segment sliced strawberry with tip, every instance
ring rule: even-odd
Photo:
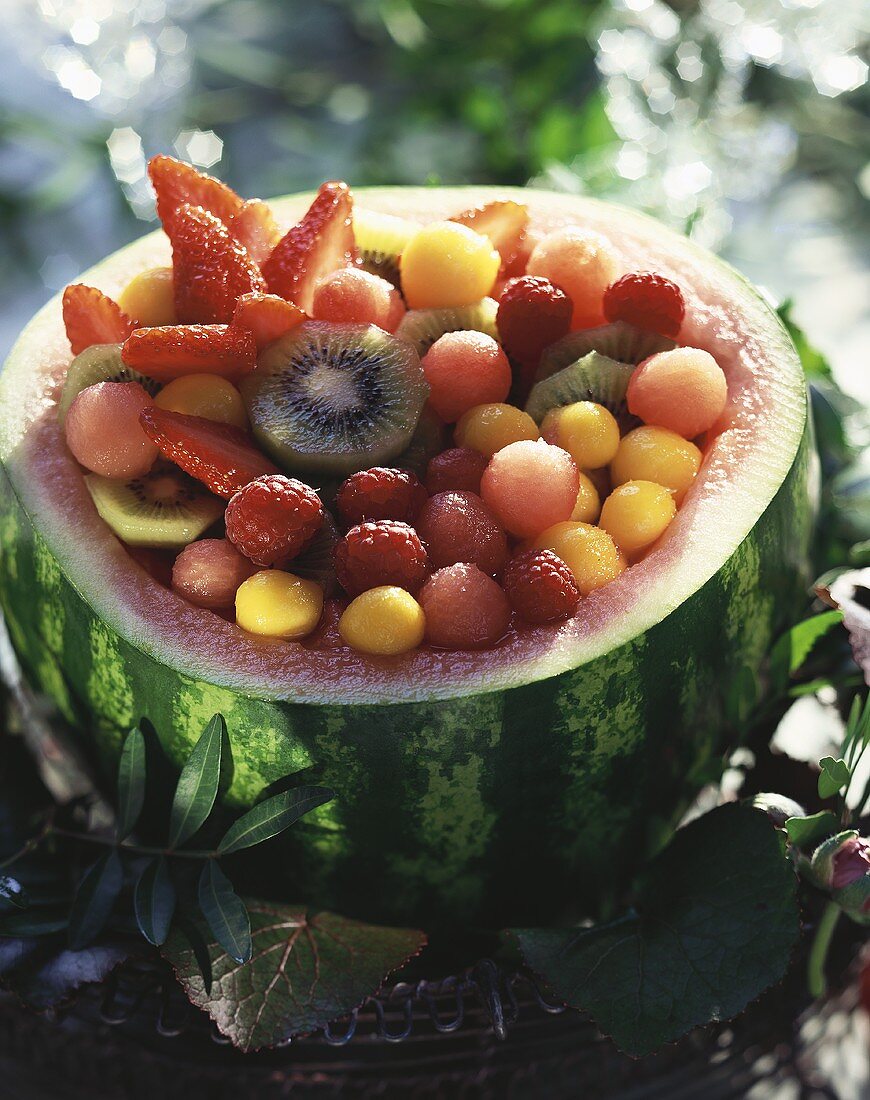
[[[136,322],[124,313],[115,301],[97,289],[83,284],[72,284],[65,289],[62,300],[62,311],[65,328],[74,356],[95,344],[122,343],[136,326]]]
[[[142,410],[140,421],[145,432],[157,445],[163,455],[190,475],[202,482],[215,494],[228,499],[241,488],[261,475],[278,473],[277,468],[256,448],[247,433],[238,428],[199,417],[173,412],[153,405]]]
[[[181,325],[136,329],[127,339],[122,348],[122,359],[129,366],[149,377],[162,381],[167,381],[182,375],[197,373],[215,374],[235,380],[253,370],[256,365],[257,348],[253,335],[248,329],[227,325]]]
[[[258,351],[270,343],[284,335],[306,319],[306,314],[293,303],[275,295],[247,294],[241,297],[237,304],[233,319],[234,326],[248,330],[253,334]]]
[[[157,155],[148,162],[148,174],[155,191],[157,212],[162,224],[166,227],[183,204],[200,206],[225,223],[241,210],[244,202],[229,186],[186,163],[168,155]]]
[[[323,184],[304,218],[279,241],[263,268],[269,291],[293,302],[311,316],[314,291],[318,281],[337,270],[356,263],[356,249],[352,223],[353,199],[349,189],[344,182],[331,181]]]
[[[520,251],[529,221],[528,210],[526,206],[511,200],[496,200],[454,215],[450,220],[466,226],[478,233],[487,236],[501,257],[502,277],[515,264],[517,256]]]
[[[227,223],[231,235],[243,245],[251,257],[258,265],[262,265],[268,258],[281,237],[280,230],[268,204],[259,199],[252,199],[245,202],[238,212],[233,215]]]

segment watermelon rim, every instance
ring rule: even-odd
[[[307,649],[296,643],[256,641],[214,614],[194,607],[156,583],[138,566],[96,516],[77,466],[66,452],[54,415],[58,381],[70,358],[56,295],[24,328],[0,376],[0,456],[21,507],[52,550],[64,575],[98,617],[138,650],[182,674],[206,680],[261,699],[322,703],[401,703],[471,696],[542,680],[590,662],[651,629],[713,578],[752,530],[780,488],[797,456],[807,419],[806,383],[796,350],[778,315],[744,277],[706,250],[642,214],[598,200],[518,188],[468,187],[460,188],[377,188],[356,190],[358,206],[413,217],[440,217],[497,197],[513,198],[530,205],[533,226],[549,228],[581,222],[608,235],[629,269],[652,267],[680,283],[687,300],[687,318],[680,340],[711,349],[728,373],[730,394],[722,431],[707,456],[698,479],[666,537],[653,553],[612,584],[584,601],[583,615],[561,626],[536,628],[484,653],[438,653],[422,650],[394,660]],[[159,229],[120,250],[83,274],[80,279],[115,296],[135,272],[168,262],[168,243]],[[313,197],[306,193],[273,201],[278,220],[290,225]]]

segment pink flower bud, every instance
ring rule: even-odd
[[[839,889],[848,886],[870,872],[870,840],[856,835],[846,840],[833,856],[831,885],[833,889]]]

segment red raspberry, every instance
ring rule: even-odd
[[[573,309],[572,301],[565,293],[546,278],[526,275],[510,280],[505,286],[500,297],[497,315],[497,326],[501,344],[521,369],[520,385],[524,392],[530,388],[542,353],[545,348],[569,332]]]
[[[227,505],[225,516],[227,538],[244,554],[259,566],[271,566],[285,563],[299,554],[318,532],[323,520],[323,508],[320,498],[313,489],[298,480],[275,474],[262,476],[250,482],[234,494]]]
[[[428,492],[433,495],[452,490],[469,491],[479,496],[481,479],[489,460],[488,456],[465,446],[446,450],[431,459],[427,468],[426,485]]]
[[[392,519],[411,524],[428,498],[428,494],[415,474],[411,471],[382,467],[375,467],[352,474],[339,488],[336,499],[337,511],[348,526],[368,520],[373,521]]]
[[[519,555],[508,564],[504,577],[504,589],[513,608],[522,618],[531,623],[542,623],[563,621],[573,615],[579,602],[580,595],[572,573],[566,563],[550,550],[530,550]]]
[[[424,545],[414,529],[405,523],[393,520],[384,520],[377,522],[367,522],[351,528],[337,544],[335,550],[335,567],[338,580],[352,598],[367,590],[384,585],[394,585],[415,593],[431,573],[429,559]]]
[[[603,299],[603,309],[606,319],[610,322],[623,321],[644,329],[669,337],[676,337],[681,327],[685,311],[685,303],[679,287],[664,276],[651,272],[627,273],[606,289]]]

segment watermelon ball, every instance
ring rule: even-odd
[[[650,481],[663,486],[671,492],[677,505],[681,502],[696,476],[700,467],[702,455],[698,447],[678,434],[667,429],[653,426],[641,426],[624,435],[610,466],[613,484],[618,485],[634,480]]]
[[[458,447],[448,449],[433,457],[429,462],[426,475],[426,488],[431,495],[451,490],[467,490],[480,496],[480,485],[482,476],[487,464],[487,456],[467,447]]]
[[[257,571],[257,567],[225,539],[203,539],[186,546],[177,557],[172,569],[172,588],[190,602],[203,608],[218,609],[232,607],[238,587]]]
[[[363,592],[354,599],[342,614],[339,624],[339,631],[345,643],[360,652],[380,656],[397,656],[414,649],[423,642],[426,620],[422,607],[405,589],[395,586],[380,586]]]
[[[630,557],[637,556],[660,538],[676,515],[676,506],[670,492],[664,487],[648,481],[629,481],[615,489],[603,504],[599,522],[602,530],[607,531],[625,554]]]
[[[498,574],[503,568],[508,556],[507,538],[492,512],[478,495],[465,491],[450,491],[432,496],[418,515],[417,532],[427,547],[432,565],[436,569],[462,562],[474,564],[486,573],[492,575]]]
[[[701,349],[682,347],[656,354],[643,361],[632,374],[627,391],[627,401],[630,412],[646,423],[669,429],[690,440],[712,428],[724,411],[727,400],[727,381],[724,373],[711,354]]]
[[[545,416],[541,430],[545,441],[563,448],[570,454],[579,468],[593,470],[607,465],[616,454],[620,440],[619,426],[613,415],[602,405],[587,400],[550,410]]]
[[[323,589],[315,582],[278,569],[266,569],[255,573],[241,584],[236,593],[235,603],[237,624],[249,633],[292,640],[304,638],[315,630],[321,618],[324,598]]]
[[[546,278],[562,290],[571,300],[573,307],[571,326],[574,330],[597,326],[604,323],[603,302],[604,293],[616,278],[618,267],[616,257],[608,241],[598,233],[578,227],[566,227],[546,235],[535,247],[528,261],[527,274]]]
[[[577,497],[570,519],[574,521],[590,524],[595,523],[600,513],[600,496],[596,486],[588,474],[581,471],[578,475],[579,481]]]
[[[573,615],[579,603],[580,594],[572,573],[566,563],[550,550],[530,550],[521,554],[510,562],[505,572],[504,587],[510,603],[521,618],[532,623],[561,622]]]
[[[611,535],[600,528],[587,523],[567,521],[555,525],[542,533],[534,540],[532,548],[550,550],[567,564],[573,575],[581,596],[585,596],[611,582],[626,569],[627,563]]]
[[[426,618],[426,639],[431,645],[446,649],[475,649],[493,645],[507,632],[510,622],[510,606],[503,590],[494,580],[474,564],[457,563],[441,569],[434,573],[421,590],[418,597]]]
[[[440,221],[421,227],[407,243],[401,255],[400,266],[402,292],[410,309],[453,308],[471,305],[489,294],[498,275],[501,259],[488,238],[463,225],[449,221]]]
[[[454,437],[458,446],[471,448],[489,457],[511,443],[521,440],[534,440],[540,437],[538,426],[530,415],[512,405],[504,403],[489,403],[472,407],[460,418],[455,428]]]
[[[471,330],[446,333],[434,342],[422,360],[423,371],[430,388],[429,402],[434,411],[447,423],[454,423],[468,410],[481,404],[503,402],[510,391],[512,380],[510,363],[497,342],[491,336]]]
[[[139,327],[157,327],[176,325],[176,315],[174,293],[173,270],[170,266],[146,270],[136,275],[124,289],[118,299],[118,305],[128,317],[135,318]]]
[[[239,391],[226,377],[210,374],[192,374],[178,377],[163,387],[154,399],[154,404],[161,408],[187,415],[197,416],[217,422],[230,424],[248,430],[248,419],[244,403]]]
[[[83,389],[73,401],[67,413],[64,424],[67,445],[78,462],[92,472],[110,478],[125,479],[144,475],[151,469],[158,455],[158,448],[141,427],[139,419],[141,411],[154,403],[142,386],[135,382],[124,383],[102,382]]]
[[[355,268],[344,268],[330,274],[318,284],[314,292],[312,312],[315,319],[339,323],[373,324],[391,333],[395,331],[405,313],[405,307],[400,293],[390,282],[371,273]]]
[[[501,525],[511,534],[519,538],[531,537],[558,522],[569,519],[577,502],[579,479],[577,467],[567,452],[542,440],[515,442],[497,452],[490,460],[481,482],[481,497]]]

